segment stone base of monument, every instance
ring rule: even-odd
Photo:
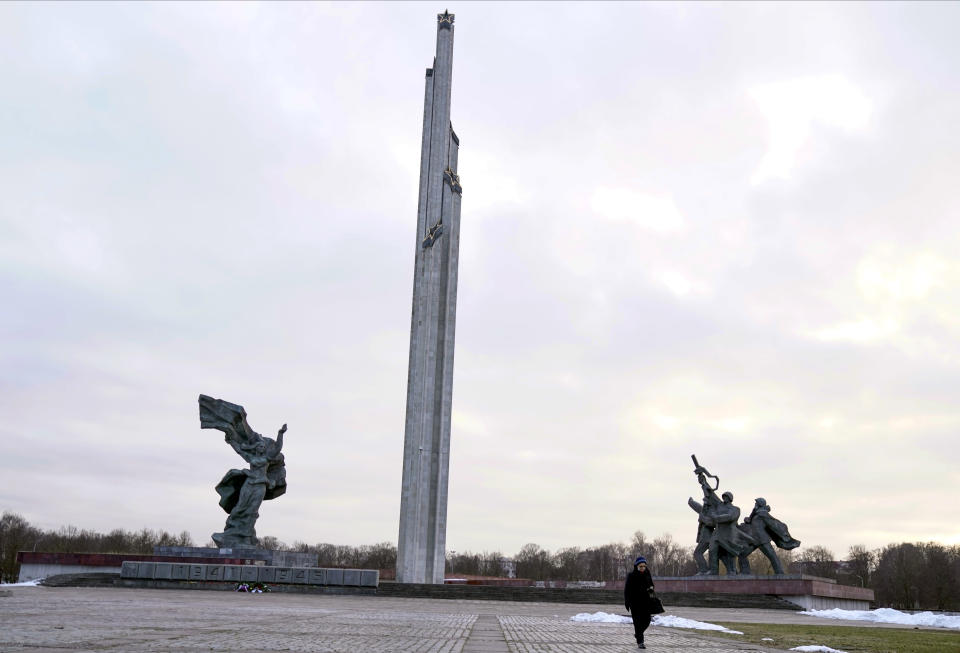
[[[123,561],[118,586],[137,587],[214,589],[234,589],[241,583],[258,583],[270,586],[273,590],[288,591],[334,591],[367,589],[373,594],[379,582],[379,570],[252,565],[169,563],[159,562]]]
[[[30,552],[17,552],[17,560],[20,564],[19,583],[62,574],[93,573],[120,573],[122,561],[235,565],[256,565],[286,567],[316,567],[318,563],[318,554],[249,548],[155,547],[154,554],[113,554]]]
[[[234,590],[240,582],[268,584],[274,591],[286,592],[374,594],[379,581],[379,570],[333,569],[317,567],[317,554],[249,548],[155,547],[154,555],[18,552],[17,559],[20,564],[19,582],[41,579],[52,586],[96,587],[103,586],[140,587],[144,588]]]
[[[742,595],[773,595],[790,602],[804,609],[833,609],[868,610],[874,599],[873,589],[838,584],[835,580],[802,574],[774,576],[704,576],[682,577],[654,577],[657,593],[685,594],[692,593]]]
[[[153,551],[155,556],[187,558],[201,558],[208,559],[217,558],[250,560],[247,564],[264,564],[269,566],[290,567],[316,567],[318,563],[318,554],[306,552],[271,550],[254,547],[225,547],[221,548],[205,547],[155,546]]]

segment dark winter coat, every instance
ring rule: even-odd
[[[650,571],[646,568],[642,573],[635,568],[627,577],[624,589],[624,599],[625,607],[628,611],[650,613],[650,597],[654,590],[654,585]]]

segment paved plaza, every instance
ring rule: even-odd
[[[630,624],[571,622],[570,617],[581,612],[623,613],[622,606],[444,600],[276,593],[250,594],[217,591],[86,588],[13,587],[0,590],[0,651],[58,652],[137,652],[284,651],[329,653],[397,652],[412,653],[624,653],[636,650]],[[651,627],[646,636],[649,650],[723,653],[735,651],[771,651],[762,647],[734,643],[674,629]],[[732,611],[678,607],[669,613],[701,620],[724,620],[735,614],[742,620],[781,622],[805,617],[782,611]]]

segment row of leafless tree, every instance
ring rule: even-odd
[[[850,548],[845,561],[838,561],[833,552],[823,546],[810,546],[798,551],[777,551],[783,567],[791,571],[835,579],[840,583],[874,588],[878,605],[906,609],[960,610],[960,546],[947,546],[932,542],[892,544],[872,551],[859,544]],[[641,554],[646,557],[655,576],[687,576],[697,572],[692,557],[692,546],[681,546],[668,533],[649,540],[641,530],[636,532],[629,542],[582,548],[569,546],[552,553],[533,543],[524,545],[513,557],[496,551],[478,553],[448,551],[447,572],[455,574],[504,577],[510,575],[535,580],[579,580],[610,581],[623,580],[632,568],[632,559]],[[33,526],[17,513],[4,512],[0,520],[0,581],[15,582],[19,572],[15,555],[20,551],[114,553],[152,553],[154,546],[193,546],[193,542],[186,531],[177,535],[145,528],[137,532],[117,529],[104,534],[71,526],[49,531]],[[271,536],[261,537],[261,545],[268,549],[316,552],[321,567],[395,569],[397,548],[391,542],[358,546],[295,542],[291,547]],[[772,571],[769,561],[758,551],[751,555],[753,573],[766,574]]]
[[[295,542],[289,550],[317,553],[319,567],[326,567],[358,568],[367,569],[390,570],[395,569],[397,557],[397,547],[393,543],[385,542],[372,545],[351,546],[322,543],[311,545],[301,542]],[[288,549],[280,543],[279,550]]]
[[[588,548],[566,547],[552,553],[535,544],[525,544],[513,558],[516,576],[536,580],[584,580],[607,581],[623,580],[632,568],[632,561],[638,555],[644,555],[657,574],[663,576],[681,576],[695,574],[696,568],[690,553],[691,549],[675,542],[669,533],[649,541],[642,531],[636,531],[629,543],[613,543]],[[453,562],[454,567],[450,570],[456,573],[471,573],[467,570],[456,567],[457,558],[448,561],[448,569]]]
[[[892,544],[872,552],[861,546],[851,547],[846,568],[840,572],[852,574],[866,586],[874,589],[878,605],[904,609],[926,609],[960,611],[960,545],[947,546],[934,542]]]
[[[153,553],[153,546],[192,546],[193,542],[189,533],[185,531],[177,535],[145,528],[139,531],[113,530],[105,534],[72,526],[66,526],[56,530],[45,530],[31,525],[21,515],[5,511],[0,518],[0,582],[16,582],[19,572],[16,556],[18,551],[108,553]]]
[[[669,533],[649,541],[642,531],[637,531],[629,544],[615,543],[590,548],[568,547],[552,553],[535,544],[525,544],[518,553],[510,557],[499,551],[489,551],[480,553],[451,551],[447,552],[446,569],[447,573],[499,577],[513,576],[535,580],[623,580],[632,568],[631,561],[641,553],[647,557],[658,575],[689,575],[697,571],[690,554],[691,548],[678,545]],[[313,545],[297,541],[291,546],[268,536],[261,538],[261,546],[273,549],[284,549],[318,553],[320,566],[377,568],[385,571],[395,567],[397,550],[391,542],[356,547],[323,543]]]

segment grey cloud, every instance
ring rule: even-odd
[[[554,548],[670,531],[682,542],[693,536],[684,500],[695,490],[688,455],[697,452],[742,496],[764,492],[805,543],[881,545],[890,537],[926,539],[939,524],[933,499],[951,490],[943,460],[958,418],[950,391],[958,375],[950,280],[904,310],[902,330],[892,340],[862,344],[819,341],[803,333],[881,313],[857,287],[857,265],[890,242],[893,262],[927,250],[954,261],[957,82],[948,63],[956,60],[954,5],[735,5],[466,5],[458,7],[452,117],[460,138],[464,195],[454,408],[464,416],[453,436],[449,541],[459,548],[515,550],[529,540]],[[290,494],[264,507],[260,531],[291,540],[361,543],[392,539],[396,532],[424,69],[433,53],[433,10],[420,6],[250,5],[6,5],[0,8],[0,51],[8,61],[1,82],[0,301],[16,310],[0,312],[4,477],[16,480],[0,493],[0,504],[50,526],[187,528],[203,541],[223,520],[210,486],[239,461],[215,434],[198,431],[195,400],[200,391],[243,403],[264,434],[288,421]],[[767,147],[767,124],[746,91],[754,85],[822,74],[842,74],[875,102],[870,128],[853,134],[816,125],[792,180],[748,185]],[[687,230],[665,235],[593,210],[591,197],[604,187],[672,197]],[[670,292],[658,275],[670,269],[705,288],[682,296]],[[896,531],[878,526],[905,496],[914,508]],[[90,504],[110,507],[110,519],[41,489],[45,482]],[[637,506],[624,480],[635,476],[653,489],[648,505]],[[673,432],[656,425],[655,413],[678,419]],[[163,506],[148,499],[176,487]],[[722,421],[748,419],[741,432]],[[800,490],[783,479],[807,479]]]

